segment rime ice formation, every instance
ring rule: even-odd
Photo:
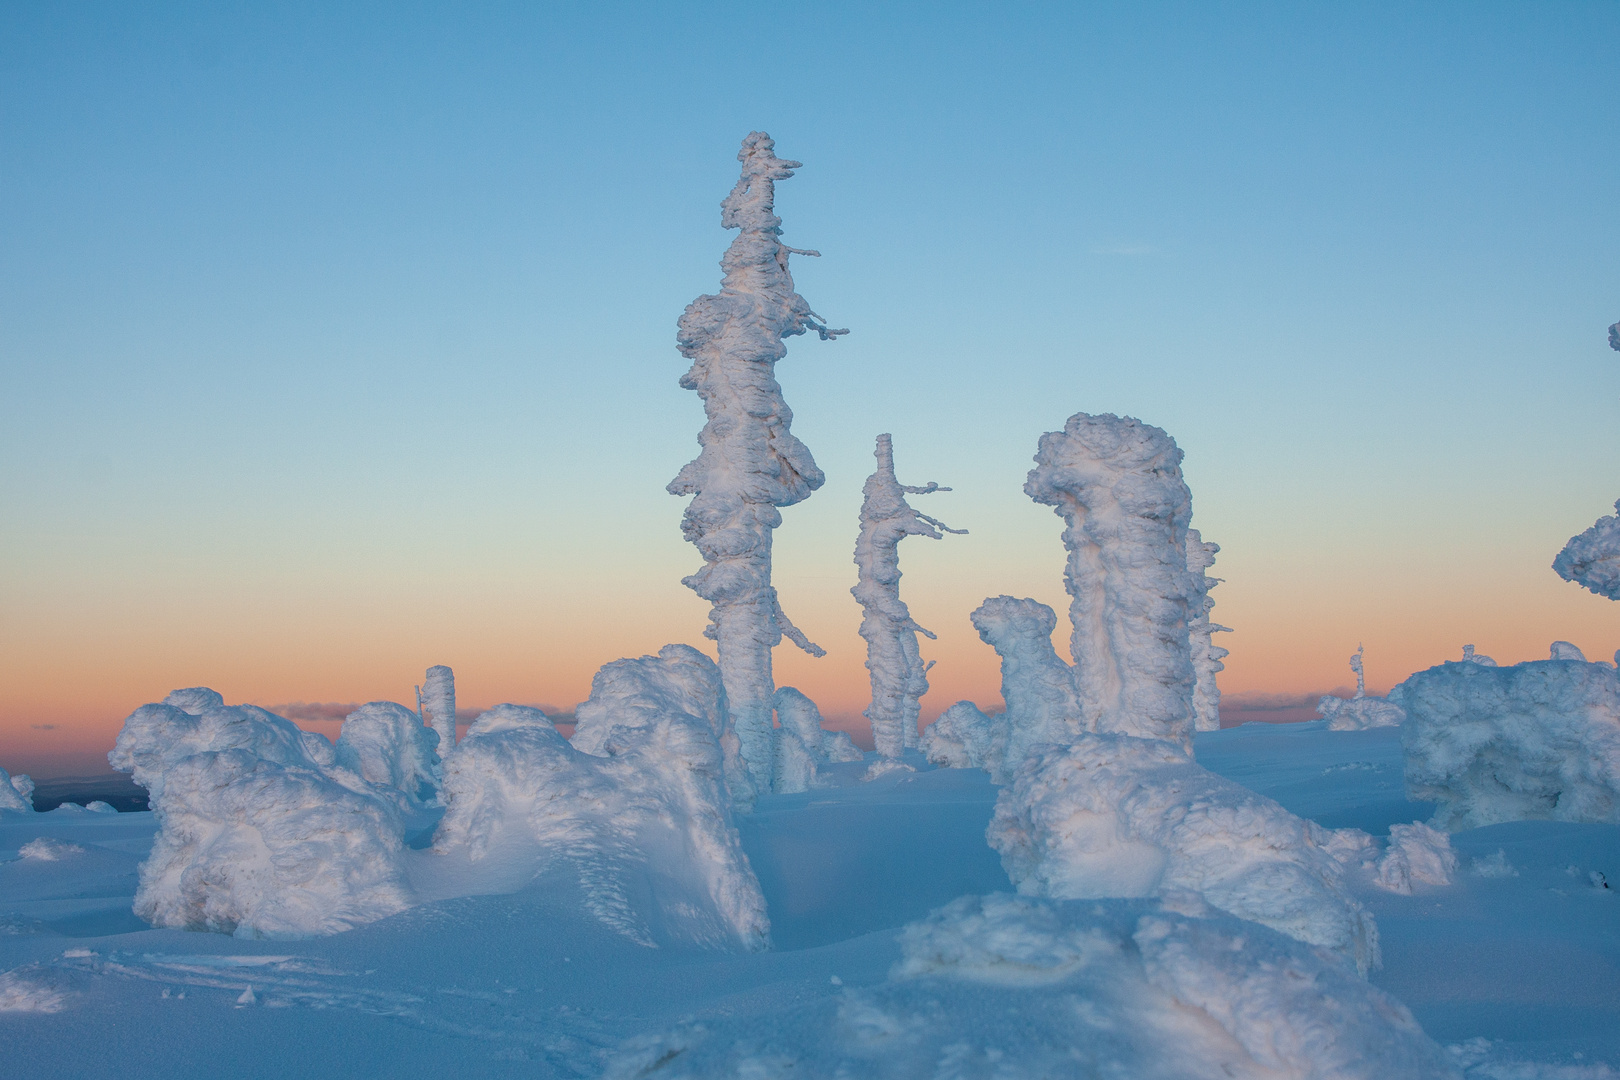
[[[397,703],[378,701],[364,705],[344,719],[334,751],[334,763],[355,773],[371,783],[399,791],[418,805],[433,800],[436,795],[440,760],[435,751],[439,734],[423,724],[421,717]]]
[[[141,866],[134,913],[157,926],[213,930],[247,936],[294,937],[339,932],[404,909],[413,901],[403,868],[403,825],[396,802],[354,772],[333,766],[334,750],[324,737],[300,731],[288,721],[255,706],[225,706],[217,693],[198,688],[172,693],[166,703],[142,706],[126,720],[108,760],[148,789],[159,828],[150,857]]]
[[[1554,641],[1550,647],[1550,660],[1573,660],[1585,662],[1586,658],[1580,649],[1572,643],[1563,641]]]
[[[820,765],[830,762],[858,761],[863,756],[846,732],[824,730],[819,710],[813,701],[794,687],[781,687],[774,694],[774,706],[779,725],[776,731],[776,755],[773,790],[779,793],[795,793],[809,790],[817,786]]]
[[[1076,693],[1071,670],[1056,654],[1050,639],[1057,620],[1052,609],[1032,599],[1017,599],[1005,595],[987,600],[970,616],[983,641],[992,646],[1001,658],[1002,692],[1006,708],[992,723],[984,763],[996,783],[1007,783],[1033,748],[1045,744],[1070,742],[1081,729],[1082,706]]]
[[[503,704],[481,715],[444,765],[443,799],[448,807],[434,840],[434,851],[466,859],[470,870],[495,874],[500,890],[514,890],[543,875],[577,891],[584,909],[616,931],[644,945],[758,949],[767,947],[769,926],[762,894],[732,822],[716,725],[723,724],[724,702],[719,671],[700,651],[673,644],[656,656],[616,661],[597,672],[589,701],[580,707],[572,745],[538,709]]]
[[[929,762],[944,768],[988,768],[995,731],[995,719],[982,712],[974,702],[964,700],[954,703],[922,732],[920,748]]]
[[[1363,661],[1364,647],[1359,645],[1357,652],[1351,656],[1349,663],[1356,676],[1357,684],[1354,697],[1348,700],[1327,694],[1320,698],[1317,708],[1317,714],[1327,720],[1329,729],[1337,731],[1358,730],[1380,727],[1398,726],[1405,721],[1405,713],[1398,705],[1382,697],[1366,696]]]
[[[0,767],[0,812],[34,813],[31,797],[35,785],[31,778],[24,774],[12,775]]]
[[[1476,653],[1475,646],[1471,644],[1463,645],[1463,653],[1462,662],[1470,663],[1488,667],[1496,667],[1497,663],[1494,659],[1483,654]]]
[[[1195,731],[1212,731],[1220,729],[1218,673],[1224,669],[1223,661],[1230,651],[1212,644],[1212,633],[1230,632],[1230,628],[1212,622],[1210,616],[1214,603],[1208,592],[1222,580],[1203,573],[1213,565],[1220,550],[1219,544],[1203,541],[1199,530],[1188,528],[1186,541],[1187,565],[1193,587],[1188,606],[1188,632],[1190,656],[1195,676],[1192,704]]]
[[[1574,582],[1600,596],[1613,600],[1620,599],[1620,500],[1615,503],[1617,514],[1601,517],[1588,529],[1569,540],[1551,565],[1554,571],[1565,580]]]
[[[917,746],[920,698],[928,689],[926,673],[930,665],[920,659],[917,634],[934,639],[934,634],[914,621],[899,594],[898,542],[910,535],[941,539],[945,533],[964,533],[910,507],[904,496],[950,490],[932,482],[922,487],[901,485],[895,475],[891,435],[879,434],[874,453],[878,465],[864,485],[859,532],[853,558],[858,568],[858,582],[850,591],[864,611],[859,633],[866,641],[872,700],[865,713],[871,724],[876,750],[883,757],[898,758],[905,748]]]
[[[456,737],[455,718],[456,714],[454,676],[451,668],[443,665],[437,665],[427,669],[423,686],[420,691],[420,701],[423,713],[422,720],[438,734],[437,748],[441,756],[447,756],[455,746]]]
[[[1620,322],[1609,326],[1609,344],[1612,349],[1620,351]]]
[[[779,508],[802,502],[825,480],[809,451],[790,431],[792,414],[774,377],[774,364],[786,354],[784,338],[814,330],[824,341],[847,331],[829,329],[796,292],[787,262],[795,250],[780,243],[781,221],[774,213],[774,182],[790,177],[801,164],[776,158],[770,136],[754,131],[742,142],[740,180],[722,204],[722,226],[741,230],[722,258],[724,276],[720,295],[705,295],[690,304],[679,321],[678,348],[693,364],[679,384],[700,394],[708,421],[699,436],[702,452],[667,486],[670,494],[695,496],[683,516],[683,533],[702,553],[706,565],[682,581],[712,605],[706,635],[717,642],[719,660],[742,760],[756,790],[770,790],[773,760],[771,650],[785,636],[814,656],[823,654],[785,617],[771,583],[771,532],[782,522]]]
[[[987,836],[1020,893],[1064,899],[1161,896],[1176,892],[1192,892],[1222,910],[1344,955],[1363,973],[1378,965],[1378,936],[1373,918],[1346,892],[1338,851],[1364,846],[1366,835],[1352,830],[1333,832],[1292,814],[1273,801],[1202,768],[1168,742],[1114,734],[1092,734],[1064,747],[1049,747],[1020,767],[1012,785],[1001,791]]]
[[[1388,848],[1377,863],[1375,881],[1382,888],[1405,895],[1413,893],[1413,882],[1439,886],[1449,885],[1457,867],[1457,859],[1451,848],[1449,834],[1420,823],[1391,825]]]
[[[1409,716],[1402,729],[1407,793],[1412,800],[1438,803],[1431,826],[1453,832],[1509,821],[1544,819],[1575,822],[1620,823],[1620,676],[1612,665],[1573,660],[1543,660],[1496,668],[1468,662],[1447,662],[1411,676],[1389,694]]]
[[[1071,597],[1071,648],[1083,722],[1088,729],[1169,740],[1191,750],[1195,678],[1187,634],[1197,589],[1188,568],[1186,533],[1191,517],[1191,496],[1180,470],[1182,453],[1168,434],[1133,418],[1079,413],[1069,418],[1063,431],[1043,434],[1024,491],[1036,502],[1051,506],[1067,524],[1062,537],[1069,556],[1064,582]]]
[[[998,894],[961,897],[906,927],[900,936],[901,957],[884,981],[842,990],[818,1002],[771,1003],[761,1013],[729,1008],[720,1018],[633,1040],[609,1061],[604,1080],[707,1080],[714,1077],[839,1077],[848,1080],[907,1078],[1124,1077],[1142,1080],[1461,1080],[1445,1051],[1425,1034],[1404,1005],[1320,951],[1182,896],[1160,903],[1137,900],[1067,903]]]

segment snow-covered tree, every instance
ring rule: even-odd
[[[867,642],[872,701],[865,714],[871,724],[876,750],[885,757],[899,757],[904,748],[917,746],[920,698],[928,689],[926,673],[931,664],[920,659],[917,634],[933,639],[937,636],[913,620],[899,593],[898,543],[908,535],[942,539],[944,533],[965,534],[913,509],[904,496],[950,490],[932,482],[922,487],[901,485],[895,476],[891,435],[879,434],[875,443],[876,471],[866,480],[854,560],[858,568],[858,583],[850,590],[864,611],[859,633]]]
[[[454,678],[452,669],[444,665],[437,665],[427,669],[424,684],[419,692],[423,718],[439,737],[438,752],[441,757],[447,756],[455,745],[455,720],[456,712]]]
[[[1225,668],[1223,662],[1229,651],[1212,643],[1213,632],[1227,632],[1231,629],[1212,622],[1210,616],[1214,603],[1208,592],[1222,580],[1203,573],[1213,565],[1220,548],[1218,544],[1203,541],[1199,530],[1188,528],[1186,545],[1188,568],[1195,590],[1189,604],[1188,638],[1195,679],[1193,702],[1195,731],[1217,731],[1220,726],[1219,710],[1220,694],[1216,675]]]
[[[683,515],[683,533],[702,553],[706,565],[682,581],[712,605],[706,636],[715,640],[738,749],[752,783],[761,791],[770,791],[774,750],[772,715],[773,680],[771,650],[784,636],[814,656],[824,655],[784,615],[771,582],[771,533],[781,522],[779,508],[801,502],[822,485],[824,477],[807,448],[789,432],[792,416],[774,376],[774,364],[786,354],[784,338],[813,331],[824,340],[848,331],[829,329],[795,291],[788,263],[793,250],[780,242],[781,220],[774,213],[774,182],[791,176],[800,163],[776,158],[770,136],[755,131],[744,140],[739,156],[742,176],[722,204],[722,226],[741,230],[722,258],[722,292],[697,298],[679,319],[678,348],[693,364],[679,384],[700,394],[708,421],[698,437],[702,450],[667,487],[671,494],[694,497]]]
[[[1082,724],[1083,706],[1077,695],[1072,669],[1057,655],[1050,640],[1058,619],[1053,609],[1035,600],[1004,595],[988,599],[969,616],[983,641],[992,646],[1001,658],[1001,691],[1006,708],[991,721],[982,758],[994,782],[1007,784],[1034,749],[1049,744],[1068,744],[1086,727]],[[972,724],[975,718],[968,712],[956,719]]]
[[[1069,554],[1065,583],[1071,597],[1072,651],[1076,684],[1088,729],[1169,740],[1191,750],[1195,678],[1187,634],[1195,589],[1189,570],[1185,537],[1191,516],[1191,495],[1180,470],[1182,453],[1167,433],[1133,418],[1079,413],[1068,419],[1063,431],[1043,434],[1024,492],[1037,502],[1051,506],[1067,523],[1062,537]]]
[[[1613,600],[1620,599],[1620,502],[1616,502],[1617,515],[1600,516],[1593,526],[1570,539],[1554,561],[1553,568],[1563,579],[1577,583],[1596,594]]]

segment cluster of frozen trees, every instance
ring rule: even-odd
[[[1362,730],[1370,728],[1398,726],[1405,721],[1405,713],[1398,704],[1381,697],[1367,695],[1365,690],[1364,647],[1358,646],[1357,652],[1351,656],[1349,664],[1356,677],[1356,691],[1350,700],[1327,694],[1318,701],[1317,714],[1326,719],[1330,730]]]

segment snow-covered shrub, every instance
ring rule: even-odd
[[[1036,502],[1052,506],[1065,523],[1063,541],[1069,556],[1064,582],[1070,595],[1071,645],[1075,681],[1086,729],[1170,740],[1191,749],[1195,683],[1188,632],[1194,604],[1204,601],[1203,575],[1189,572],[1187,532],[1192,512],[1191,496],[1180,469],[1182,453],[1167,433],[1133,418],[1079,413],[1069,418],[1063,431],[1044,433],[1024,490]]]
[[[900,936],[902,956],[884,982],[750,1012],[739,1008],[629,1043],[611,1060],[605,1075],[612,1080],[709,1080],[720,1077],[837,1077],[849,1080],[929,1078],[1113,1077],[1150,1080],[1453,1080],[1459,1075],[1399,1001],[1363,981],[1329,953],[1206,907],[1193,898],[1060,902],[1002,895],[961,897],[905,929]]]
[[[1405,895],[1411,895],[1413,882],[1441,886],[1448,885],[1457,867],[1457,858],[1451,848],[1448,834],[1420,823],[1391,825],[1387,849],[1377,865],[1375,880],[1380,887]]]
[[[1071,668],[1057,656],[1050,639],[1057,622],[1053,609],[1032,599],[1018,599],[1005,595],[986,600],[970,617],[981,638],[995,649],[1001,659],[1002,693],[1006,708],[994,721],[984,763],[997,783],[1008,782],[1019,766],[1036,746],[1068,743],[1080,732],[1081,704],[1076,693]]]
[[[32,779],[26,774],[12,775],[0,767],[0,812],[35,813],[31,798],[35,785]]]
[[[733,826],[716,726],[724,725],[719,672],[706,656],[686,646],[667,646],[658,656],[613,662],[596,674],[590,700],[579,708],[573,744],[562,738],[541,711],[503,704],[478,717],[445,764],[442,797],[448,807],[435,837],[435,852],[506,866],[507,887],[518,888],[542,875],[575,884],[584,908],[608,926],[643,944],[759,949],[767,946],[769,925],[762,893]]]
[[[1275,802],[1199,766],[1170,742],[1096,733],[1030,758],[1000,795],[986,836],[1021,894],[1065,899],[1152,896],[1191,891],[1222,910],[1345,955],[1363,972],[1378,965],[1377,931],[1372,917],[1345,891],[1342,862],[1335,856],[1333,833],[1290,813]]]
[[[1187,564],[1193,588],[1188,603],[1188,634],[1190,655],[1195,677],[1192,705],[1195,731],[1212,731],[1220,729],[1218,673],[1224,669],[1223,661],[1229,651],[1212,643],[1212,633],[1229,632],[1230,628],[1211,622],[1214,601],[1208,594],[1221,580],[1205,573],[1214,563],[1220,548],[1218,544],[1204,541],[1198,529],[1188,528],[1186,538]]]
[[[1473,662],[1447,662],[1411,676],[1390,695],[1409,715],[1402,731],[1408,797],[1439,804],[1430,825],[1453,832],[1506,821],[1542,819],[1599,823],[1620,823],[1620,676],[1609,664],[1547,659],[1498,668]]]
[[[995,721],[972,701],[957,701],[922,732],[920,748],[929,762],[944,768],[986,768],[989,757]]]
[[[1329,730],[1342,731],[1397,726],[1405,722],[1405,714],[1400,706],[1381,697],[1366,695],[1363,659],[1364,648],[1358,646],[1357,653],[1350,658],[1350,664],[1358,682],[1353,698],[1345,699],[1330,695],[1322,696],[1317,707],[1317,714],[1327,720]]]
[[[771,650],[784,636],[812,655],[824,655],[786,618],[771,582],[771,535],[782,521],[779,508],[805,501],[825,481],[808,448],[791,433],[792,414],[774,377],[774,364],[786,355],[785,338],[811,331],[825,341],[847,331],[829,329],[795,290],[788,263],[793,251],[781,243],[781,220],[774,212],[774,182],[793,176],[800,163],[776,158],[772,139],[761,131],[746,137],[738,156],[742,174],[721,205],[723,227],[741,230],[721,259],[724,276],[720,293],[696,298],[679,320],[677,346],[692,365],[679,384],[701,396],[708,421],[698,437],[702,450],[666,487],[670,494],[693,497],[682,519],[683,536],[697,547],[706,564],[682,582],[712,604],[706,636],[717,642],[742,773],[754,792],[771,791],[774,753],[772,719],[773,676]]]
[[[860,760],[863,756],[846,733],[824,730],[820,711],[813,701],[794,687],[782,687],[776,691],[773,701],[779,726],[776,730],[776,750],[774,790],[779,793],[793,793],[806,791],[818,786],[819,767],[825,763]]]
[[[928,689],[926,674],[929,667],[920,657],[917,634],[933,639],[935,635],[915,622],[899,593],[898,543],[908,535],[941,539],[945,533],[964,533],[910,507],[904,496],[951,490],[932,483],[922,487],[901,485],[895,475],[891,435],[879,434],[874,451],[878,466],[864,484],[859,530],[854,556],[859,578],[851,592],[864,611],[859,632],[867,643],[872,702],[864,712],[870,722],[877,753],[892,759],[918,744],[919,699]]]
[[[1594,525],[1570,539],[1555,559],[1552,568],[1563,579],[1577,583],[1596,594],[1612,600],[1620,599],[1620,500],[1615,505],[1617,514],[1598,518]]]
[[[402,825],[395,807],[346,770],[327,775],[313,760],[272,760],[244,747],[191,753],[166,768],[151,801],[159,826],[150,857],[141,865],[134,914],[157,926],[218,931],[246,936],[294,937],[336,933],[403,910],[413,902],[403,868]]]
[[[436,795],[439,759],[435,749],[439,744],[439,733],[423,724],[417,714],[394,702],[377,701],[363,705],[344,720],[334,750],[334,762],[337,766],[351,770],[373,784],[400,791],[413,803],[430,802]]]
[[[278,937],[334,933],[404,909],[412,900],[403,869],[403,832],[397,794],[372,786],[357,772],[334,766],[335,749],[324,736],[299,730],[292,722],[253,705],[225,706],[219,694],[202,687],[173,692],[163,704],[144,705],[127,718],[108,761],[147,789],[159,828],[150,857],[142,864],[134,912],[155,925]]]

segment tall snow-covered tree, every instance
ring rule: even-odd
[[[756,131],[742,142],[740,181],[722,203],[722,226],[741,231],[722,257],[722,292],[694,300],[678,322],[678,348],[693,364],[679,384],[700,394],[708,421],[698,436],[702,450],[667,487],[673,495],[694,497],[683,515],[683,534],[702,554],[706,565],[682,581],[712,605],[706,635],[715,641],[738,752],[757,791],[770,791],[773,767],[772,650],[784,636],[812,655],[824,655],[785,617],[771,582],[772,531],[782,522],[779,508],[802,502],[825,481],[810,452],[790,431],[792,416],[774,376],[774,364],[786,354],[784,338],[813,331],[825,340],[847,332],[829,329],[795,290],[788,263],[791,253],[815,255],[781,244],[781,219],[774,214],[774,184],[802,166],[775,156],[773,139]]]
[[[1204,573],[1213,565],[1221,546],[1203,540],[1198,529],[1188,528],[1186,536],[1187,563],[1193,589],[1189,602],[1188,619],[1189,644],[1195,677],[1193,708],[1196,731],[1212,731],[1220,728],[1219,710],[1220,694],[1216,675],[1225,668],[1223,661],[1230,651],[1212,643],[1212,634],[1231,630],[1211,621],[1211,612],[1215,604],[1208,592],[1222,580]]]
[[[934,639],[934,634],[914,621],[899,594],[898,543],[908,535],[942,539],[944,533],[964,533],[910,507],[904,496],[950,490],[932,482],[922,487],[901,485],[895,475],[891,434],[879,434],[875,445],[876,469],[866,482],[854,559],[859,571],[857,584],[850,590],[864,611],[859,633],[867,642],[872,701],[865,713],[871,724],[876,750],[885,757],[899,757],[904,748],[917,746],[920,697],[929,689],[925,673],[932,664],[921,661],[917,634]]]

